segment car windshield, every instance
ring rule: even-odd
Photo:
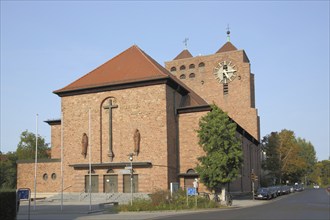
[[[258,189],[258,192],[267,192],[267,189],[265,188],[262,188]]]

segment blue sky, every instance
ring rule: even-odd
[[[65,86],[135,44],[161,64],[172,59],[184,49],[183,39],[189,38],[188,49],[195,56],[199,54],[206,55],[215,53],[226,41],[226,28],[229,23],[231,30],[231,41],[237,48],[245,50],[251,62],[251,70],[255,75],[256,105],[261,119],[261,138],[271,132],[286,129],[294,131],[296,135],[309,141],[314,145],[318,160],[329,159],[329,1],[141,1],[1,1],[1,152],[15,151],[20,138],[20,133],[26,129],[34,133],[36,129],[36,114],[38,113],[38,133],[50,143],[50,127],[42,121],[49,119],[60,118],[60,98],[51,92]]]

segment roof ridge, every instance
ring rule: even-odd
[[[160,67],[165,68],[162,66],[155,60],[140,48],[136,45],[132,45],[134,46],[138,49],[141,54],[147,59],[147,61],[157,69],[161,71],[160,72],[164,75],[169,76],[169,74],[165,73],[164,73],[163,69],[158,68]],[[156,65],[157,64],[159,65]]]
[[[134,45],[132,46],[118,54],[110,59],[106,61],[100,65],[99,65],[94,69],[93,69],[87,73],[77,79],[65,86],[60,89],[58,89],[52,92],[55,93],[58,91],[60,91],[65,88],[68,87],[78,81],[89,76],[89,74],[90,74],[96,70],[100,69],[103,66],[116,58],[125,52],[130,49],[134,46],[136,45]]]

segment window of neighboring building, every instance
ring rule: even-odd
[[[180,75],[180,79],[186,79],[186,78],[185,74],[181,74],[183,75]]]
[[[45,180],[45,182],[48,178],[48,174],[46,173],[44,174],[43,175],[43,180]]]
[[[55,180],[57,176],[55,173],[52,173],[51,178],[53,180]]]

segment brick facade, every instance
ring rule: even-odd
[[[37,184],[38,192],[59,192],[61,188],[60,184],[61,150],[61,128],[63,132],[63,156],[64,192],[86,192],[86,177],[89,173],[89,160],[91,160],[92,174],[98,181],[95,191],[106,192],[106,178],[110,175],[117,177],[118,192],[124,192],[124,170],[130,163],[128,155],[134,151],[134,133],[137,128],[140,133],[140,149],[139,154],[133,157],[133,168],[138,177],[138,192],[150,193],[158,189],[170,189],[170,182],[179,182],[181,187],[191,182],[194,175],[188,173],[198,164],[197,157],[204,154],[203,149],[199,147],[196,131],[199,119],[209,111],[208,103],[214,102],[230,115],[241,127],[236,133],[242,140],[242,146],[244,154],[244,164],[241,177],[229,185],[232,191],[251,191],[251,182],[250,175],[252,168],[256,173],[260,172],[259,128],[257,112],[254,105],[254,76],[250,72],[250,65],[244,51],[234,51],[205,56],[200,56],[166,62],[165,67],[170,70],[175,66],[177,71],[171,71],[165,81],[163,75],[155,82],[153,78],[146,81],[144,74],[141,83],[132,82],[112,85],[107,88],[99,87],[93,91],[91,87],[74,90],[69,86],[68,94],[56,93],[61,95],[61,111],[63,116],[61,120],[47,121],[51,126],[52,161],[38,163]],[[236,63],[239,76],[229,84],[229,94],[225,96],[222,92],[223,86],[216,81],[212,72],[215,65],[222,59],[230,60]],[[18,188],[30,187],[33,191],[33,178],[24,174],[33,171],[34,163],[30,162],[18,162]],[[89,144],[86,157],[82,153],[82,141],[84,133],[88,136]],[[162,72],[166,72],[146,55],[142,53],[142,59],[149,61]],[[109,109],[104,108],[109,104],[109,100],[118,107],[112,109],[112,118],[110,122]],[[113,159],[109,158],[110,134],[112,138]],[[186,79],[177,80],[171,74],[176,75],[178,79],[183,74],[187,75]],[[129,49],[131,54],[140,53],[137,48]],[[115,58],[118,66],[122,61],[117,58],[123,56],[125,52]],[[187,67],[185,71],[179,71],[182,64]],[[202,184],[199,191],[208,191]],[[177,111],[187,107],[192,110],[186,111]],[[57,179],[51,179],[52,173],[56,174]],[[44,174],[48,174],[48,180],[43,179]],[[109,123],[112,124],[112,132],[109,131]],[[74,86],[79,85],[79,80],[74,82]],[[194,68],[189,69],[190,64],[194,64]],[[190,73],[194,73],[194,77],[189,78]],[[205,66],[198,67],[201,62]],[[100,68],[95,69],[100,72]]]
[[[255,106],[254,81],[254,76],[251,72],[250,68],[250,64],[244,50],[236,50],[210,55],[193,57],[165,62],[165,68],[169,70],[174,75],[203,98],[210,104],[214,103],[217,105],[239,124],[257,140],[261,139],[260,138],[259,118]],[[228,94],[225,95],[223,91],[223,84],[218,82],[215,77],[214,70],[218,63],[224,61],[231,62],[235,65],[237,72],[236,71],[237,76],[232,82],[228,83]]]

